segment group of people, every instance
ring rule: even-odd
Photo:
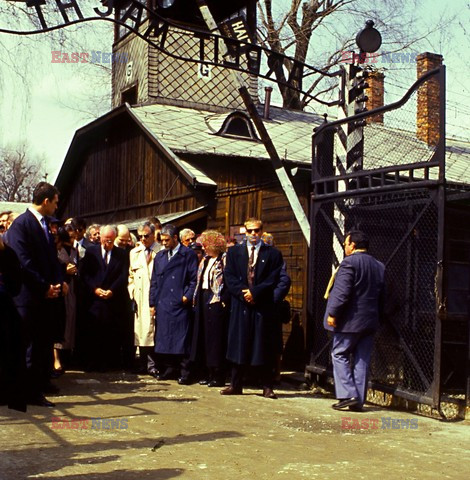
[[[175,380],[182,385],[198,382],[209,387],[220,387],[221,395],[241,395],[248,377],[258,382],[265,398],[276,399],[273,389],[276,367],[282,348],[282,304],[291,286],[281,252],[273,246],[273,237],[264,231],[261,218],[248,218],[245,223],[245,239],[240,243],[228,247],[226,237],[214,230],[206,230],[199,235],[187,228],[178,232],[174,225],[162,226],[155,217],[138,225],[136,238],[125,225],[87,225],[82,218],[73,218],[61,223],[53,217],[58,205],[59,191],[52,185],[41,181],[34,190],[32,206],[10,224],[6,224],[0,242],[0,298],[2,311],[0,357],[0,378],[9,406],[22,410],[27,404],[54,406],[45,395],[57,391],[50,379],[63,373],[63,362],[72,358],[89,371],[124,368],[147,373],[160,380]],[[367,239],[362,232],[350,232],[345,239],[346,257],[330,282],[324,327],[334,332],[332,357],[338,401],[334,408],[361,409],[365,399],[368,365],[383,296],[383,266],[367,253]]]

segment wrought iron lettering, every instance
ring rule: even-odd
[[[332,78],[337,77],[340,83],[344,83],[342,69],[334,72],[324,71],[258,45],[251,43],[244,18],[240,17],[223,22],[221,27],[226,35],[220,35],[210,32],[202,31],[186,25],[176,24],[169,20],[160,16],[156,11],[150,9],[138,0],[132,0],[124,7],[117,7],[115,0],[108,0],[105,11],[100,10],[100,6],[79,6],[79,0],[49,0],[57,5],[57,14],[62,17],[59,25],[48,26],[42,7],[47,4],[47,0],[26,0],[26,6],[35,10],[42,29],[31,31],[16,31],[0,28],[0,33],[18,34],[23,35],[47,32],[86,21],[99,20],[110,21],[133,33],[161,52],[178,60],[231,69],[277,82],[280,86],[296,90],[309,98],[329,106],[341,104],[344,97],[340,94],[338,99],[327,102],[303,89],[302,82],[304,77],[316,74]],[[168,34],[171,27],[178,29],[180,37],[188,42],[193,42],[196,48],[194,54],[181,55],[169,42]],[[220,41],[226,44],[228,49],[228,54],[222,57]],[[288,63],[293,66],[288,76],[284,71],[284,66]],[[148,24],[144,32],[138,31],[147,20]],[[78,18],[73,19],[69,18],[70,11]],[[87,7],[91,15],[83,14]],[[268,64],[264,72],[261,68],[263,64]]]

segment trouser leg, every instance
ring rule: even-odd
[[[358,342],[355,348],[354,355],[354,366],[353,370],[354,380],[359,399],[360,407],[364,404],[367,395],[368,377],[369,367],[371,355],[373,347],[374,334],[362,337]]]
[[[341,333],[335,333],[333,338],[332,355],[334,378],[336,397],[339,399],[345,399],[359,396],[359,392],[357,390],[352,371],[350,358],[355,342],[357,334]]]
[[[234,389],[242,391],[243,387],[243,379],[245,371],[245,366],[243,365],[235,364],[232,366],[231,381],[231,385]]]

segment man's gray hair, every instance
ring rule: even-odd
[[[155,233],[155,231],[156,229],[154,224],[148,221],[146,221],[138,226],[137,231],[143,231],[146,227],[150,229],[151,233]]]
[[[90,239],[91,231],[92,229],[96,230],[100,230],[100,225],[98,224],[93,224],[89,226],[86,231],[86,238]]]
[[[118,234],[116,226],[112,225],[104,225],[100,227],[100,236],[102,236],[104,235],[106,231],[113,231],[115,236]]]
[[[179,234],[180,241],[182,241],[185,236],[190,235],[195,235],[195,232],[192,230],[188,228],[184,228],[186,229],[181,230]]]
[[[164,226],[163,227],[161,231],[161,235],[167,235],[171,237],[172,237],[176,235],[177,236],[178,229],[173,225],[169,224]]]

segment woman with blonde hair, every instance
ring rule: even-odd
[[[205,375],[199,383],[206,384],[210,387],[217,387],[224,386],[226,373],[225,363],[227,336],[228,313],[224,275],[226,248],[226,240],[222,234],[214,230],[205,230],[198,239],[205,251],[205,255],[199,266],[194,300],[195,318],[190,359],[195,366],[203,370]]]

